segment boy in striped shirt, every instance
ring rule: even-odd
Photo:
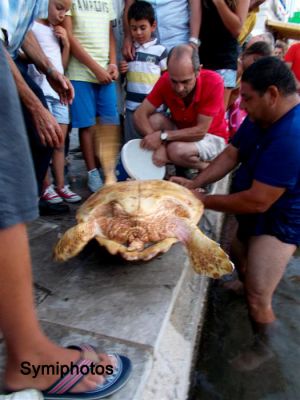
[[[164,70],[166,70],[167,52],[164,46],[160,45],[157,39],[152,37],[156,27],[155,15],[152,5],[145,1],[139,1],[132,4],[128,11],[128,21],[130,30],[134,43],[135,54],[133,60],[128,62],[124,60],[120,62],[120,72],[126,75],[126,100],[125,133],[125,142],[137,138],[142,138],[136,130],[133,123],[133,113],[152,89]]]

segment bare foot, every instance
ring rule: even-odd
[[[261,342],[260,343],[256,343],[249,349],[243,352],[232,360],[231,359],[230,363],[234,369],[241,371],[250,371],[254,370],[267,361],[271,359],[274,355],[272,351],[268,346]]]
[[[28,388],[38,389],[42,391],[46,390],[62,376],[60,372],[59,368],[53,368],[47,373],[48,370],[45,368],[46,373],[42,373],[42,368],[39,373],[37,369],[39,366],[64,366],[62,365],[70,366],[78,361],[82,357],[92,360],[97,365],[102,365],[101,371],[110,365],[115,367],[115,361],[113,357],[101,353],[93,356],[90,352],[84,352],[84,354],[77,350],[62,348],[46,340],[46,342],[29,352],[25,352],[17,357],[8,353],[8,357],[5,374],[4,384],[7,390],[12,391],[17,391]],[[69,391],[74,393],[83,392],[94,389],[105,382],[105,374],[100,373],[88,374],[75,386]]]
[[[244,286],[242,282],[240,280],[236,279],[235,280],[231,280],[223,283],[222,286],[224,289],[232,291],[236,294],[239,295],[243,295],[244,293]]]

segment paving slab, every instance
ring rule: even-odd
[[[129,264],[120,266],[104,265],[94,258],[82,267],[74,269],[63,282],[38,308],[39,317],[43,320],[60,323],[69,326],[82,329],[88,326],[90,331],[125,340],[131,340],[137,343],[154,347],[161,331],[161,327],[168,316],[176,294],[176,287],[183,272],[184,255],[181,246],[177,246],[159,260],[154,260],[143,265],[133,266]],[[182,263],[174,265],[174,259],[181,259]]]
[[[114,257],[92,240],[78,256],[65,263],[56,263],[52,257],[52,249],[61,234],[75,223],[75,215],[78,205],[71,205],[69,214],[62,216],[41,218],[29,226],[29,232],[38,315],[46,332],[50,338],[63,345],[86,342],[92,343],[100,350],[119,352],[129,356],[133,363],[134,368],[132,378],[124,388],[110,398],[114,400],[184,400],[188,393],[190,373],[197,343],[201,335],[201,326],[205,313],[206,293],[210,280],[195,274],[190,267],[186,253],[181,243],[174,245],[169,252],[148,262],[129,263],[118,257]],[[83,163],[77,153],[72,159],[70,174],[72,184],[85,200],[91,193],[85,188],[86,178]],[[201,224],[203,231],[213,238],[218,239],[221,221],[221,213],[206,212]],[[3,373],[4,357],[4,347],[0,337],[0,363]],[[216,192],[226,191],[226,181],[216,187]]]

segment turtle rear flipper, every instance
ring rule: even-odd
[[[195,272],[212,278],[217,279],[226,274],[232,273],[234,268],[233,264],[230,260],[228,255],[223,251],[219,244],[205,236],[197,227],[186,223],[182,220],[182,224],[184,224],[185,236],[182,241],[183,241],[187,249],[191,264]]]
[[[57,244],[54,249],[54,259],[57,261],[65,261],[77,255],[85,246],[95,235],[95,225],[90,222],[82,222],[66,231]]]

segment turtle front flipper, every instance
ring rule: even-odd
[[[54,249],[54,259],[57,261],[65,261],[77,255],[85,246],[95,235],[96,228],[94,223],[88,222],[82,222],[66,231],[57,244]]]
[[[187,249],[191,264],[195,272],[212,278],[217,279],[226,274],[232,273],[234,268],[233,264],[230,260],[228,255],[223,251],[219,244],[212,240],[202,233],[198,227],[182,220],[181,220],[177,226],[177,233],[178,237],[185,245]]]

